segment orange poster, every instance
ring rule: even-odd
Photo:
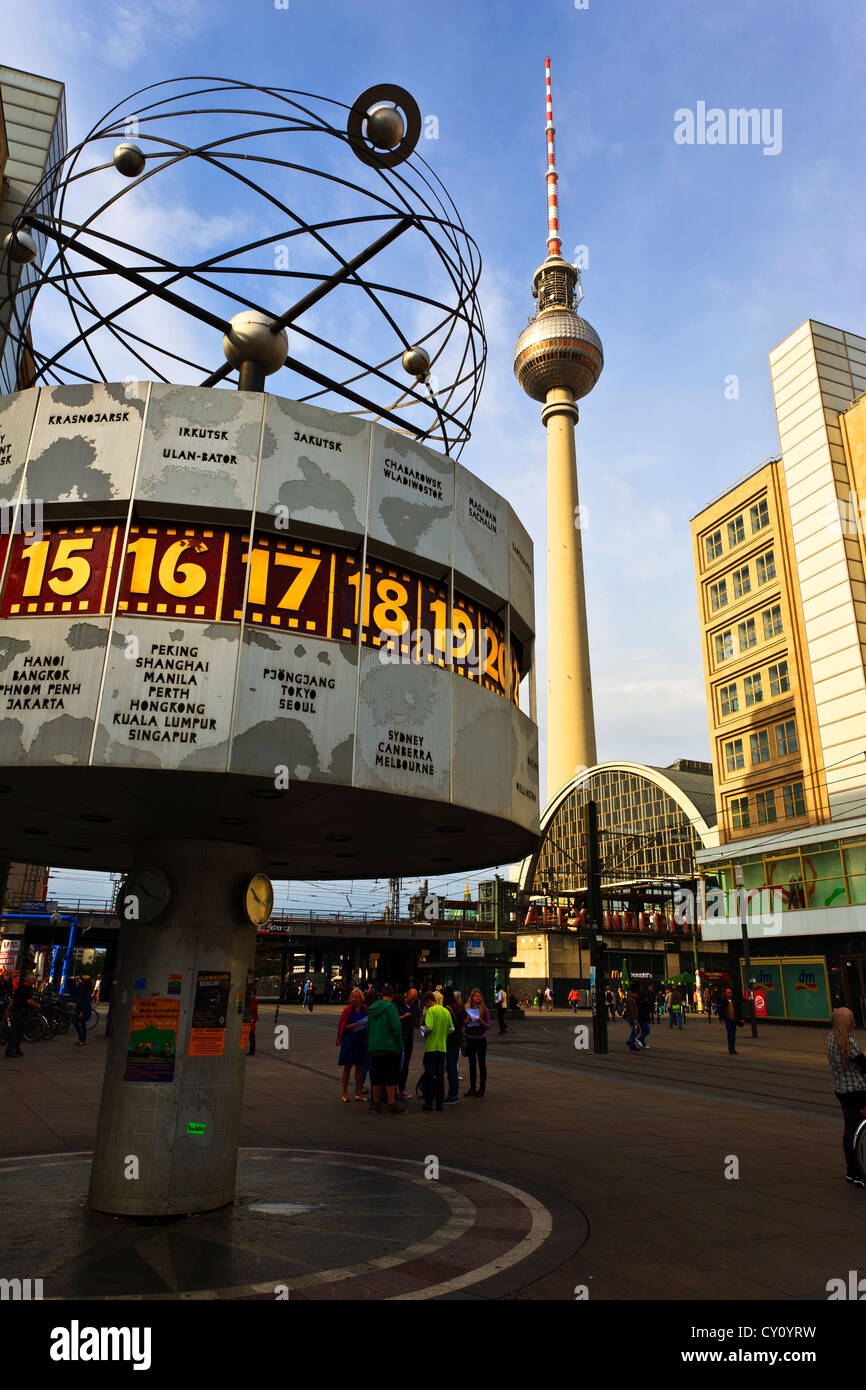
[[[198,972],[193,1014],[188,1051],[189,1056],[218,1056],[224,1053],[230,982],[230,972]]]

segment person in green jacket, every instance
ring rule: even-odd
[[[424,1017],[421,1033],[425,1040],[424,1071],[423,1085],[425,1100],[423,1110],[432,1111],[434,1100],[436,1111],[443,1111],[447,1044],[448,1034],[454,1031],[454,1021],[449,1011],[437,1003],[434,993],[426,993],[423,1000]]]
[[[370,1057],[370,1072],[372,1088],[371,1110],[376,1113],[382,1113],[382,1090],[386,1093],[389,1114],[404,1114],[406,1109],[395,1101],[395,1090],[398,1082],[403,1046],[403,1038],[399,1012],[394,1002],[394,988],[387,983],[383,988],[381,998],[369,1007],[367,1017],[367,1041]]]

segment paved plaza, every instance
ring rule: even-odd
[[[824,1055],[824,1030],[765,1025],[756,1041],[741,1029],[737,1056],[728,1056],[720,1024],[692,1016],[682,1031],[653,1027],[650,1050],[633,1056],[625,1047],[626,1024],[612,1023],[607,1058],[575,1048],[575,1026],[588,1022],[586,1014],[531,1014],[490,1038],[488,1094],[429,1114],[413,1099],[405,1116],[373,1115],[365,1103],[342,1104],[334,1041],[338,1008],[280,1008],[280,1023],[289,1026],[288,1049],[274,1050],[274,1005],[263,1005],[255,1057],[248,1059],[236,1203],[223,1211],[189,1218],[126,1220],[84,1212],[106,1047],[101,1025],[78,1050],[67,1037],[25,1048],[22,1060],[0,1059],[0,1096],[5,1120],[0,1139],[0,1180],[12,1276],[43,1278],[45,1298],[374,1300],[425,1298],[571,1300],[582,1293],[599,1300],[825,1300],[827,1281],[861,1265],[866,1244],[866,1193],[844,1183],[840,1117]],[[409,1075],[413,1087],[421,1066],[417,1052]],[[468,1085],[466,1059],[461,1059],[461,1087]]]

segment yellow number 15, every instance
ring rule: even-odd
[[[83,556],[74,554],[75,550],[92,551],[95,537],[81,539],[65,538],[60,540],[52,565],[52,573],[48,581],[49,588],[58,595],[67,596],[76,594],[86,587],[91,577],[91,565]],[[33,598],[38,596],[42,591],[50,541],[44,540],[26,547],[21,555],[27,566],[27,573],[23,591],[23,597]],[[57,570],[68,570],[68,577],[62,579],[55,576]]]

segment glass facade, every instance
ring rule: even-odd
[[[750,855],[736,861],[742,868],[750,916],[810,909],[820,909],[866,903],[866,839],[849,841],[833,841]],[[711,902],[712,879],[718,883],[717,916],[737,917],[739,913],[734,867],[731,863],[704,866],[707,877],[708,906]]]
[[[548,883],[552,894],[585,890],[586,849],[582,808],[589,799],[596,801],[604,886],[664,884],[689,881],[698,877],[694,857],[702,842],[688,815],[670,795],[650,779],[628,771],[616,769],[594,773],[565,799],[551,821],[540,849],[531,892],[541,893]]]
[[[8,327],[14,335],[23,336],[30,328],[29,319],[37,276],[33,266],[27,265],[20,268],[13,320],[9,325],[5,320],[0,330],[1,349],[0,354],[0,394],[8,394],[30,383],[20,380],[21,365],[19,345],[12,336],[5,336]],[[62,174],[61,164],[67,152],[67,137],[65,99],[61,93],[44,163],[44,176],[35,210],[42,217],[48,217],[53,210]],[[43,234],[34,230],[32,234],[38,249],[38,263],[44,267],[56,254],[56,247],[50,246]],[[10,140],[10,158],[15,156],[15,146]],[[41,107],[36,117],[44,121]]]

